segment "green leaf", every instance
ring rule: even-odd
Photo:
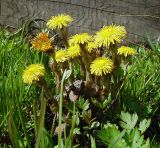
[[[97,136],[102,140],[102,142],[109,146],[111,144],[115,144],[117,146],[122,144],[122,136],[120,132],[115,125],[111,126],[110,126],[106,129],[100,130],[102,131],[97,132]],[[117,140],[118,138],[118,142]],[[116,140],[116,144],[115,142]]]
[[[95,98],[92,98],[91,100],[94,106],[96,106],[98,108],[103,109],[103,107],[101,103]]]
[[[94,121],[91,125],[91,128],[96,128],[100,126],[100,123],[98,121]]]
[[[69,78],[72,72],[71,70],[65,70],[63,76],[62,80],[63,79],[65,79],[65,80]]]
[[[91,136],[90,135],[91,141],[91,148],[96,148],[96,143],[95,138],[94,138]]]
[[[105,107],[109,106],[110,102],[111,104],[112,98],[111,100],[111,95],[110,93],[108,99],[105,99],[102,103],[102,109],[107,108]]]
[[[78,128],[74,128],[73,133],[74,135],[78,135],[81,134],[80,129]]]
[[[138,148],[142,146],[143,142],[143,138],[140,134],[140,133],[136,128],[133,132],[133,138],[132,147],[134,148]]]
[[[149,139],[146,141],[144,140],[144,136],[142,136],[138,130],[139,129],[134,129],[131,134],[131,142],[132,140],[131,148],[150,148],[150,144]]]
[[[91,115],[92,116],[91,110],[87,110],[89,111],[83,111],[82,113],[82,117],[85,122],[89,124],[90,124],[90,123],[92,119]]]
[[[128,113],[126,113],[122,111],[120,117],[122,121],[121,120],[120,124],[122,128],[130,130],[134,128],[138,120],[138,117],[136,113],[132,115],[127,112]]]
[[[141,121],[139,125],[139,129],[141,132],[142,135],[150,125],[151,121],[151,119],[147,119],[149,120],[145,119]]]
[[[140,148],[150,148],[150,142],[149,137],[146,142],[144,143],[146,144],[142,144],[144,145]]]
[[[127,130],[123,130],[119,135],[109,146],[109,148],[117,148],[117,144],[119,143],[119,147],[120,147],[123,148],[121,147],[126,148],[126,142],[122,140],[122,138],[124,135],[126,131]]]
[[[76,102],[76,105],[81,109],[84,111],[88,110],[89,106],[89,101],[87,100],[83,100],[85,99],[80,97]]]

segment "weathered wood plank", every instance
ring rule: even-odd
[[[42,18],[48,20],[52,15],[56,15],[60,13],[67,13],[71,15],[75,20],[72,25],[71,33],[88,31],[88,32],[92,33],[100,28],[105,25],[108,25],[113,23],[123,25],[127,27],[128,35],[130,40],[139,40],[139,36],[146,36],[146,34],[150,34],[152,39],[156,39],[160,34],[160,0],[131,0],[133,1],[127,0],[20,0],[1,0],[0,24],[5,24],[14,25],[28,19],[38,18]]]

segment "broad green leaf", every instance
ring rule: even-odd
[[[98,132],[97,135],[102,141],[104,143],[107,145],[112,147],[112,145],[115,147],[121,147],[123,145],[122,138],[124,134],[124,132],[121,133],[114,124],[113,126],[111,126],[106,129],[104,129]]]
[[[142,135],[150,125],[151,121],[151,119],[147,119],[149,120],[145,119],[141,121],[139,125],[139,129],[141,132]]]
[[[146,144],[142,144],[144,145],[140,148],[150,148],[150,142],[149,137],[146,142],[144,143]]]
[[[132,148],[140,148],[142,146],[143,142],[143,136],[141,136],[139,131],[136,129],[133,131],[133,139],[131,140],[133,140],[132,144]]]
[[[131,146],[131,148],[150,148],[150,143],[148,138],[146,142],[144,139],[144,135],[143,137],[138,130],[139,129],[134,129],[131,134],[131,139],[130,139],[132,143]]]
[[[117,146],[122,148],[126,148],[127,146],[125,141],[123,140],[122,139],[122,138],[124,135],[126,131],[127,130],[123,130],[115,140],[111,143],[110,142],[109,148],[117,148]]]
[[[120,124],[122,128],[130,130],[134,128],[138,120],[138,117],[136,113],[132,115],[127,112],[128,113],[126,113],[122,111],[120,117],[122,121],[121,120]]]

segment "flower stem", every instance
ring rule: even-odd
[[[60,92],[59,108],[59,112],[58,117],[59,117],[58,124],[58,148],[61,148],[62,139],[61,137],[62,131],[61,133],[62,123],[62,103],[63,99],[62,101],[63,97],[63,93],[64,81],[66,79],[62,78]]]
[[[39,126],[37,136],[35,147],[35,148],[39,148],[40,144],[41,137],[44,125],[45,114],[46,108],[46,98],[44,96],[44,89],[42,85],[41,103],[40,114]]]
[[[91,59],[87,52],[85,48],[85,45],[81,44],[80,43],[80,47],[82,52],[82,61],[85,66],[86,72],[86,81],[89,82],[87,81],[92,82],[93,82],[93,81],[90,71],[90,67]]]
[[[52,56],[53,62],[53,69],[52,70],[55,75],[56,81],[55,79],[56,83],[56,94],[60,93],[59,92],[59,86],[60,88],[59,83],[62,76],[61,77],[61,73],[58,68],[58,65],[55,59],[55,51],[54,51]]]
[[[69,46],[67,35],[67,28],[62,28],[60,31],[64,44],[67,49]]]

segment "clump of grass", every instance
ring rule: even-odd
[[[21,106],[25,107],[20,109],[22,109],[22,113],[24,113],[22,116],[25,116],[25,108],[35,99],[36,101],[37,97],[37,94],[36,87],[33,87],[25,86],[22,81],[22,74],[25,66],[33,62],[37,62],[41,63],[43,58],[43,54],[36,53],[35,51],[31,50],[30,49],[28,40],[19,33],[16,34],[8,32],[8,31],[2,28],[1,27],[0,34],[0,38],[1,42],[0,47],[1,48],[0,55],[0,74],[1,72],[0,81],[0,110],[1,114],[0,119],[1,123],[0,124],[0,133],[6,133],[8,132],[7,127],[8,122],[8,117],[12,115],[14,113],[13,117],[14,116],[16,120],[16,125],[19,125],[17,107],[17,102],[19,102]],[[19,127],[17,126],[17,132],[19,132]],[[9,137],[7,137],[3,139],[5,143],[5,140]]]

